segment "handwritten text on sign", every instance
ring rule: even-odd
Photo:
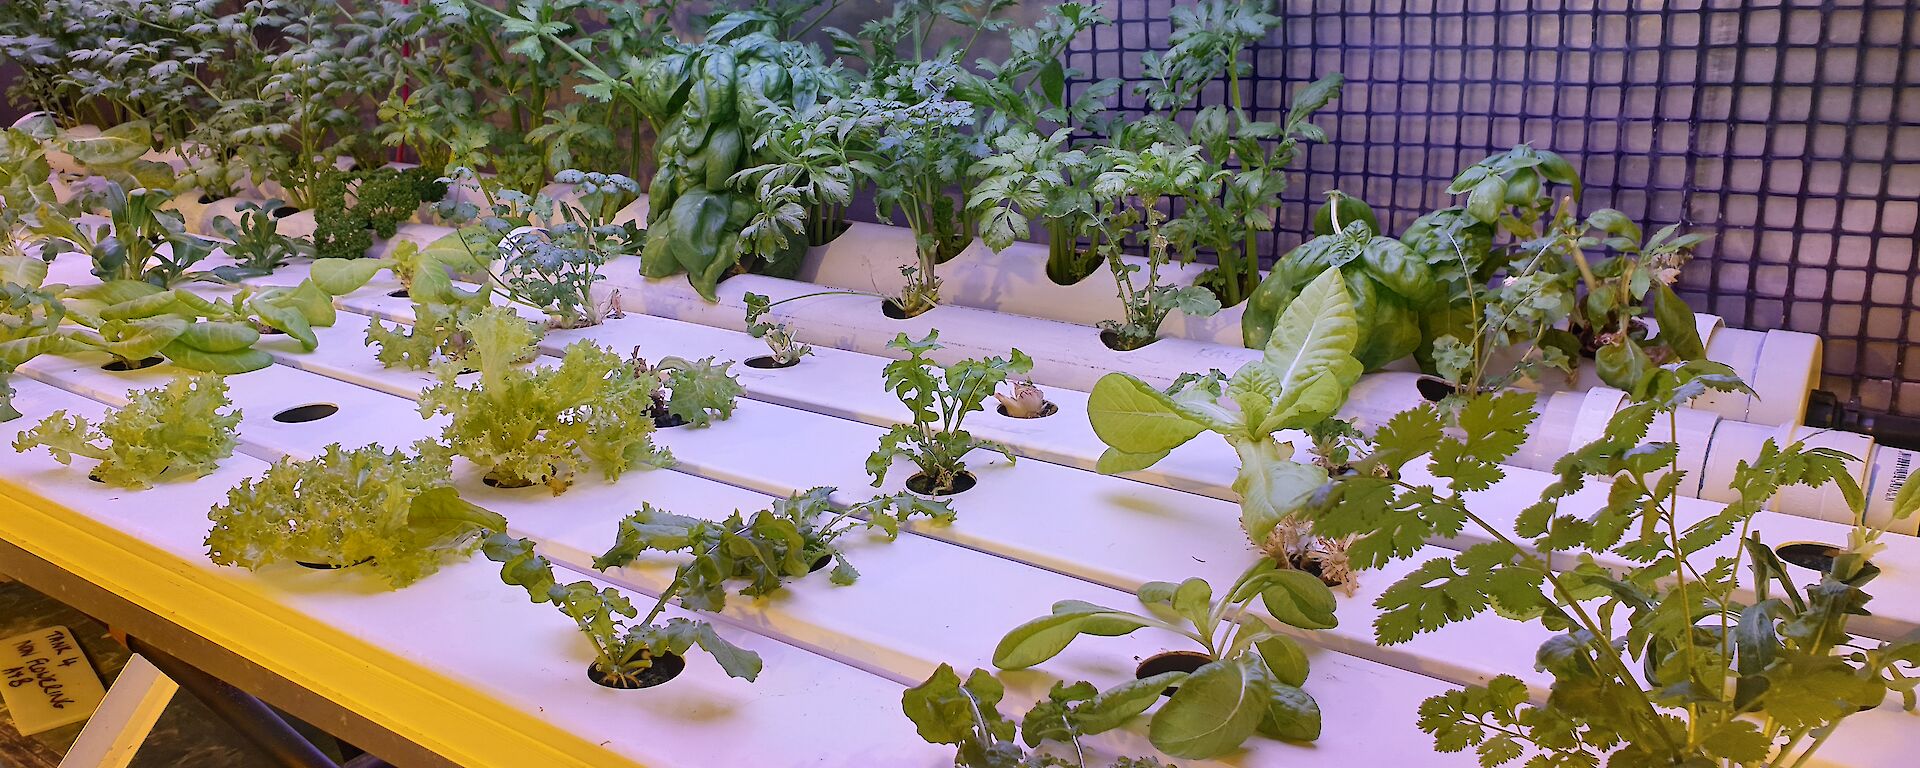
[[[84,721],[89,718],[104,697],[103,687],[72,633],[66,627],[53,627],[0,640],[0,694],[20,734],[33,734]]]

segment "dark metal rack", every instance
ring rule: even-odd
[[[1332,142],[1306,148],[1265,257],[1271,259],[1305,239],[1310,207],[1334,186],[1370,201],[1396,231],[1425,211],[1451,204],[1443,188],[1463,166],[1524,141],[1575,160],[1587,184],[1586,208],[1615,207],[1650,229],[1676,222],[1713,237],[1682,276],[1681,295],[1738,328],[1809,331],[1826,339],[1823,386],[1836,391],[1849,412],[1920,414],[1920,312],[1915,312],[1916,220],[1920,220],[1920,95],[1905,94],[1920,73],[1920,6],[1900,0],[1277,0],[1285,26],[1251,55],[1250,104],[1266,116],[1284,109],[1291,91],[1329,71],[1344,72],[1348,90],[1319,119]],[[1169,0],[1108,0],[1105,10],[1117,23],[1077,42],[1069,62],[1094,78],[1138,76],[1138,54],[1165,41]],[[1128,94],[1120,109],[1142,110],[1140,98]]]

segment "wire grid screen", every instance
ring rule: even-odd
[[[1920,96],[1905,91],[1920,75],[1920,10],[1901,0],[1278,0],[1284,26],[1251,53],[1247,103],[1264,118],[1278,118],[1293,90],[1331,71],[1346,75],[1346,90],[1317,120],[1332,140],[1304,149],[1265,254],[1269,261],[1309,236],[1307,214],[1331,187],[1362,196],[1396,232],[1426,211],[1459,203],[1443,191],[1463,167],[1522,142],[1564,154],[1580,168],[1586,187],[1583,208],[1616,207],[1651,231],[1672,222],[1713,237],[1681,276],[1681,295],[1738,328],[1802,330],[1825,338],[1823,384],[1860,410],[1920,415],[1920,312],[1913,311],[1920,190]],[[1164,45],[1170,29],[1168,0],[1109,0],[1105,11],[1117,22],[1077,40],[1068,62],[1094,80],[1109,77],[1138,81],[1140,52]],[[1122,111],[1145,111],[1144,99],[1123,88]],[[1218,84],[1202,103],[1222,103]]]

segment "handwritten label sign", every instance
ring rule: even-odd
[[[19,733],[29,735],[88,720],[105,696],[102,684],[73,635],[67,628],[57,626],[0,640],[0,693]]]

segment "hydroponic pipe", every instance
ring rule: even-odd
[[[1915,451],[1881,444],[1867,434],[1790,423],[1774,426],[1739,421],[1699,408],[1682,408],[1674,414],[1672,439],[1679,445],[1678,463],[1686,475],[1679,491],[1686,496],[1724,502],[1736,501],[1730,489],[1737,466],[1756,457],[1769,439],[1781,447],[1803,441],[1807,446],[1832,448],[1855,458],[1849,466],[1866,495],[1865,521],[1903,534],[1920,534],[1920,518],[1892,521],[1892,503],[1920,457]],[[1529,438],[1508,463],[1536,470],[1550,470],[1560,458],[1600,437],[1612,416],[1628,402],[1625,393],[1605,386],[1581,392],[1567,391],[1542,395],[1536,402],[1537,417],[1529,431]],[[1342,415],[1376,427],[1395,414],[1426,401],[1415,374],[1383,373],[1365,377],[1351,395]],[[1837,487],[1831,484],[1816,489],[1799,486],[1785,488],[1766,504],[1768,509],[1832,522],[1852,523],[1854,515]],[[1650,438],[1666,441],[1670,434],[1657,424]]]

